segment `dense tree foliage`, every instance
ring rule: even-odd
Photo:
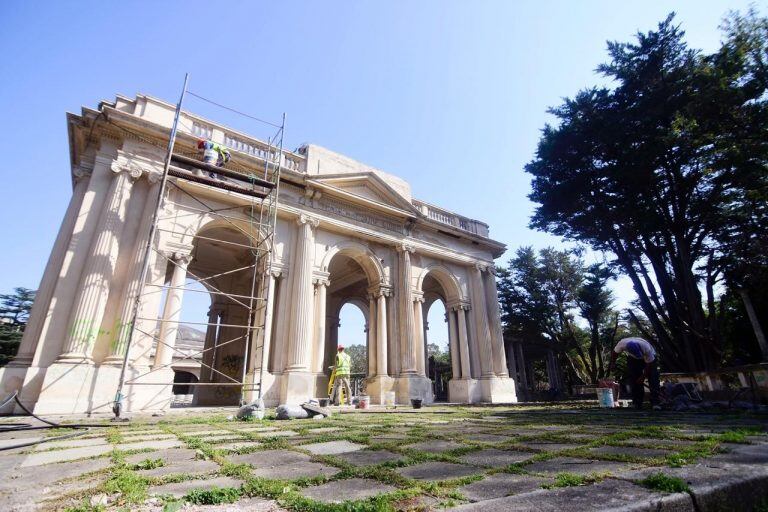
[[[613,308],[613,297],[607,282],[614,276],[605,264],[585,265],[578,252],[563,251],[547,248],[536,253],[531,247],[521,247],[508,263],[507,268],[497,268],[499,295],[505,337],[549,344],[560,353],[572,382],[593,383],[606,374],[608,353],[620,336],[626,335],[628,331]]]
[[[752,276],[765,271],[768,176],[766,161],[768,154],[768,23],[752,12],[745,16],[732,15],[725,27],[725,39],[720,50],[708,56],[687,47],[683,32],[670,16],[653,31],[638,34],[635,43],[608,43],[610,61],[597,69],[612,81],[612,87],[585,89],[550,112],[558,118],[557,126],[545,126],[535,159],[525,167],[533,177],[531,199],[539,204],[530,225],[616,256],[615,263],[631,280],[643,315],[632,314],[634,324],[653,340],[670,370],[701,370],[719,366],[728,352],[722,333],[722,312],[718,305],[718,290],[723,284],[755,293],[749,283]]]
[[[4,366],[16,355],[29,315],[34,300],[35,292],[25,288],[18,287],[14,289],[14,293],[0,295],[0,366]]]

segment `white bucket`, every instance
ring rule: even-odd
[[[614,408],[613,390],[610,388],[597,388],[598,401],[601,408]]]
[[[203,157],[203,162],[210,165],[216,165],[218,161],[218,154],[213,148],[209,148],[204,150]]]
[[[370,404],[370,397],[367,395],[361,395],[358,397],[357,408],[362,409],[368,409]]]
[[[392,406],[396,405],[396,394],[393,390],[384,394],[384,404],[387,406]]]

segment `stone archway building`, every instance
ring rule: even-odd
[[[236,295],[244,284],[226,270],[243,264],[237,241],[251,228],[240,211],[248,203],[235,193],[189,182],[168,190],[174,200],[164,213],[157,249],[162,256],[151,258],[147,284],[168,290],[142,299],[136,337],[128,358],[130,376],[173,362],[173,351],[153,342],[152,332],[172,346],[179,337],[177,321],[184,306],[184,282],[189,275],[203,280],[211,299],[204,344],[208,348],[232,339],[221,351],[207,351],[206,360],[215,370],[197,370],[200,382],[217,382],[228,372],[265,365],[264,391],[267,404],[294,403],[325,394],[328,366],[337,342],[338,310],[349,301],[361,306],[367,321],[368,367],[367,392],[377,404],[392,390],[401,404],[416,397],[432,401],[431,383],[425,374],[425,316],[428,305],[440,299],[446,306],[453,377],[449,383],[449,399],[454,402],[516,402],[515,382],[509,377],[493,273],[494,259],[503,253],[504,245],[489,238],[487,225],[413,198],[406,181],[310,143],[284,155],[278,214],[262,361],[243,361],[245,340],[238,340],[237,328],[247,322],[231,299],[216,293],[221,289]],[[163,138],[170,128],[174,106],[144,95],[122,98],[68,116],[73,194],[43,276],[17,359],[0,371],[0,389],[4,394],[19,390],[22,401],[39,413],[108,412],[113,401],[126,342],[125,327],[138,286],[139,268],[163,166]],[[202,136],[234,148],[233,157],[241,166],[259,168],[263,142],[183,111],[178,144],[192,146]],[[173,378],[171,366],[154,374],[154,386],[128,386],[126,408],[134,412],[168,408]],[[232,397],[212,386],[195,390],[196,405],[231,405]],[[199,213],[196,197],[229,212],[228,222]],[[229,241],[229,246],[210,242],[212,238]]]

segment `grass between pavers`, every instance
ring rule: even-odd
[[[576,486],[590,485],[601,481],[609,477],[611,474],[604,472],[595,472],[584,475],[565,472],[560,472],[555,475],[553,483],[542,485],[542,488],[547,489]]]
[[[683,479],[667,475],[661,472],[653,473],[637,483],[643,486],[650,489],[663,492],[671,493],[686,492],[690,493],[691,489]]]
[[[440,506],[450,506],[464,500],[457,487],[498,472],[527,473],[524,466],[535,461],[581,453],[579,450],[640,438],[666,440],[688,438],[678,428],[699,427],[685,422],[674,425],[628,427],[619,421],[595,421],[591,418],[535,418],[525,422],[500,421],[477,422],[477,432],[470,427],[465,433],[443,430],[440,423],[430,424],[411,415],[355,415],[343,414],[318,422],[314,420],[294,420],[285,422],[255,421],[249,423],[296,431],[299,437],[269,437],[269,432],[240,432],[234,427],[240,425],[221,417],[199,419],[192,418],[155,425],[159,429],[175,434],[204,458],[210,458],[221,465],[220,474],[243,479],[246,483],[238,492],[241,497],[256,496],[275,499],[272,490],[281,489],[278,502],[287,509],[295,511],[304,510],[391,510],[399,504],[408,503],[427,497]],[[224,455],[262,450],[283,449],[305,452],[303,444],[343,440],[364,444],[370,449],[385,449],[401,455],[401,460],[365,467],[356,467],[333,456],[311,456],[313,461],[336,467],[340,470],[335,476],[296,480],[291,482],[257,479],[251,476],[249,466],[229,463]],[[435,482],[416,481],[399,475],[397,468],[429,461],[457,462],[461,455],[491,446],[498,449],[512,449],[531,452],[520,441],[534,442],[543,440],[584,444],[581,449],[533,453],[531,459],[502,468],[478,469],[477,475],[451,481]],[[354,477],[367,478],[394,486],[398,491],[366,500],[338,505],[322,504],[301,496],[301,489],[309,485]],[[705,438],[690,436],[695,444],[671,453],[673,466],[715,453],[720,442],[748,442],[747,436],[758,432],[745,428],[742,433],[738,430],[715,433]],[[191,424],[200,424],[231,431],[249,441],[259,442],[259,446],[246,447],[233,452],[220,449],[183,428]],[[577,427],[566,430],[544,430],[515,438],[503,443],[490,443],[468,440],[463,437],[479,432],[515,435],[515,429],[532,429],[543,424],[566,425],[572,423]],[[463,444],[460,448],[440,453],[432,453],[411,449],[406,445],[434,439],[452,440]],[[479,413],[472,411],[460,411],[448,418],[453,424],[480,419],[500,412],[492,409]],[[392,432],[393,428],[408,437],[402,440],[376,440],[371,438]],[[341,431],[313,433],[314,427],[341,427]],[[570,439],[568,434],[595,434],[591,439]],[[587,455],[591,459],[616,460],[613,456]],[[187,497],[191,499],[218,499],[211,494],[202,493],[200,498]],[[595,432],[584,424],[599,425],[601,432]],[[643,459],[642,464],[659,463],[659,459]],[[164,483],[169,480],[157,479],[146,484]],[[439,420],[450,415],[435,414],[433,418]],[[229,491],[221,491],[223,496],[236,496]],[[589,475],[576,479],[587,483]],[[142,463],[151,464],[153,459],[149,458]],[[123,478],[122,483],[131,483],[130,479]],[[185,479],[182,474],[172,480]],[[139,468],[135,465],[128,472]]]

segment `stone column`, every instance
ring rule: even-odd
[[[522,343],[516,343],[517,359],[519,378],[520,385],[526,390],[530,389],[527,377],[527,368]]]
[[[275,290],[281,275],[281,271],[272,270],[268,273],[269,283],[265,316],[265,320],[261,359],[261,368],[264,368],[265,372],[268,371],[268,363],[270,356],[272,340],[272,334],[274,310]]]
[[[459,344],[461,376],[462,379],[472,379],[471,371],[469,348],[467,329],[466,315],[467,307],[464,305],[459,305],[455,307],[456,315],[457,313],[458,324]]]
[[[388,376],[387,359],[387,319],[386,296],[384,290],[379,289],[377,294],[376,321],[376,346],[377,352],[376,361],[377,359],[376,374],[379,376]]]
[[[136,299],[138,293],[141,286],[140,282],[143,264],[149,233],[157,204],[157,196],[159,192],[161,175],[157,173],[148,174],[149,186],[144,204],[140,222],[134,244],[132,258],[129,264],[127,274],[128,278],[121,293],[122,299],[115,336],[110,346],[109,354],[105,361],[106,364],[122,364],[125,350],[129,342]],[[150,251],[150,260],[152,255]]]
[[[125,220],[126,208],[130,195],[133,181],[140,176],[141,171],[135,167],[119,166],[114,162],[110,169],[116,174],[112,179],[104,206],[95,233],[96,238],[92,246],[80,281],[71,316],[63,351],[59,358],[58,362],[74,362],[89,361],[101,326],[109,293],[110,284],[117,261],[120,237]]]
[[[501,326],[500,309],[498,301],[498,295],[495,278],[492,266],[487,266],[482,273],[484,289],[485,288],[487,312],[489,319],[489,323],[491,334],[492,357],[494,371],[497,376],[502,377],[508,377],[509,373],[506,361],[506,357]]]
[[[368,367],[367,376],[371,377],[376,375],[376,370],[377,364],[376,359],[377,355],[376,350],[376,303],[375,296],[371,293],[369,296],[369,302],[368,315],[365,327],[367,342],[366,350]]]
[[[401,375],[418,375],[417,357],[414,336],[415,332],[414,321],[414,311],[412,297],[412,275],[410,255],[414,250],[412,246],[403,245],[398,247],[400,272],[398,296],[400,316]]]
[[[414,324],[414,334],[413,338],[415,347],[415,356],[417,360],[416,368],[419,375],[422,376],[426,376],[427,371],[425,357],[425,333],[423,315],[423,306],[424,300],[423,296],[416,296],[413,300]]]
[[[313,371],[317,373],[322,373],[325,359],[326,323],[327,289],[330,283],[328,279],[322,278],[318,278],[313,280],[315,288],[316,309],[315,322],[315,330],[314,363]]]
[[[477,345],[479,350],[481,377],[490,377],[495,375],[493,366],[492,355],[492,344],[490,328],[488,322],[487,309],[481,274],[481,269],[485,267],[481,263],[470,268],[470,286],[472,294],[472,310],[475,323]]]
[[[7,366],[28,366],[32,361],[43,326],[50,307],[51,300],[74,228],[88,184],[92,170],[79,167],[73,171],[74,187],[71,199],[60,227],[40,283],[36,293],[35,298],[17,354]]]
[[[299,231],[295,250],[293,256],[293,276],[294,280],[291,322],[288,339],[289,343],[289,351],[287,372],[304,372],[309,371],[310,357],[310,342],[312,338],[312,308],[313,298],[311,277],[314,253],[314,228],[318,226],[319,221],[302,214],[297,220]]]
[[[172,274],[165,302],[153,368],[159,368],[170,364],[172,360],[178,331],[187,270],[190,259],[188,254],[175,253],[172,258],[173,262]]]
[[[461,379],[461,369],[460,371],[461,357],[459,351],[458,329],[457,324],[456,311],[452,308],[447,308],[446,314],[448,318],[449,343],[452,366],[452,379]]]

